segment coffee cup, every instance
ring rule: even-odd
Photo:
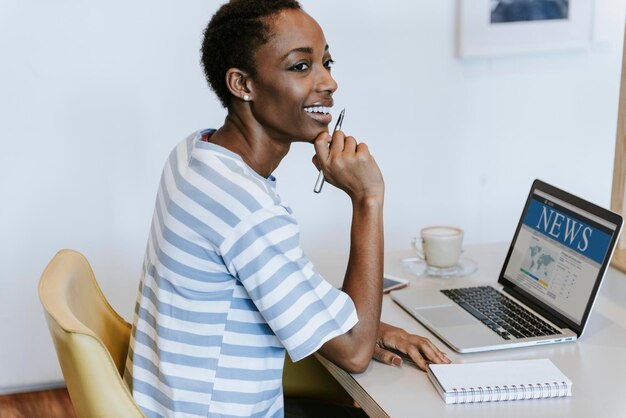
[[[417,237],[413,238],[412,243],[414,249],[418,257],[424,260],[429,267],[437,269],[450,269],[456,267],[462,252],[462,245],[464,233],[461,229],[449,226],[431,226],[422,229]]]

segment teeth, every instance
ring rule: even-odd
[[[327,114],[330,112],[330,108],[329,107],[319,106],[312,106],[308,107],[305,107],[304,110],[309,113],[320,113]]]

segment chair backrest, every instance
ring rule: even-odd
[[[72,403],[78,417],[127,417],[132,418],[144,416],[134,401],[131,394],[122,378],[128,350],[131,326],[114,311],[101,292],[89,263],[82,254],[71,250],[62,250],[53,258],[44,271],[39,283],[39,295]]]

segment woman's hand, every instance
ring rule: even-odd
[[[408,355],[420,370],[426,371],[428,363],[447,364],[451,362],[444,353],[434,346],[430,340],[424,337],[411,334],[400,328],[381,322],[379,328],[377,343],[373,354],[373,358],[381,362],[398,366],[402,365],[402,359],[399,355],[387,349],[394,350]]]
[[[323,170],[326,180],[337,187],[343,190],[354,200],[373,198],[382,200],[384,193],[384,183],[382,175],[378,166],[365,143],[358,143],[354,137],[347,136],[341,131],[336,131],[331,138],[330,134],[323,132],[315,139],[314,143],[316,154],[313,158],[313,162],[318,170]]]

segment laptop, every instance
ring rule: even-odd
[[[392,292],[392,299],[458,353],[466,353],[574,341],[583,334],[623,225],[621,216],[539,180],[534,180],[496,285],[432,289],[412,287]]]

